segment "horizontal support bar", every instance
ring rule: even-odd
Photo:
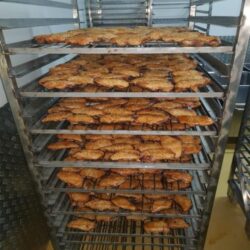
[[[194,29],[198,29],[204,32],[208,31],[207,30],[207,28],[202,27],[198,25],[194,25]]]
[[[220,1],[223,1],[221,0],[197,0],[195,1],[191,1],[191,6],[195,5],[198,6],[203,5],[208,3],[212,3]]]
[[[190,16],[189,19],[189,21],[201,23],[211,24],[223,26],[228,27],[234,27],[239,25],[240,18],[239,17],[229,16],[213,16],[209,17],[205,16]]]
[[[34,163],[34,164],[38,166],[49,167],[57,168],[58,167],[76,167],[83,168],[87,167],[98,168],[131,168],[129,169],[138,168],[159,169],[172,169],[193,170],[206,170],[210,168],[210,164],[208,163],[148,163],[126,162],[104,162],[92,161],[94,162],[86,161],[78,161],[74,162],[70,161],[71,162],[63,161],[50,161],[40,160]]]
[[[57,25],[71,23],[77,23],[78,21],[78,19],[70,18],[18,18],[2,19],[1,17],[0,22],[0,28],[5,29],[24,28],[30,27],[41,26]]]
[[[22,64],[16,66],[9,70],[11,71],[9,72],[11,76],[20,77],[21,77],[28,73],[44,66],[65,56],[66,55],[61,54],[59,55],[53,54],[55,55],[46,55],[35,59]]]
[[[59,8],[63,8],[70,9],[72,8],[72,4],[57,2],[58,1],[42,0],[0,0],[0,2],[15,3],[21,4],[34,5],[43,6]]]

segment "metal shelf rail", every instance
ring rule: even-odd
[[[47,209],[45,213],[51,228],[51,237],[55,249],[98,249],[113,246],[113,249],[155,249],[159,247],[163,249],[199,249],[203,248],[216,189],[235,102],[246,52],[250,26],[248,11],[250,7],[250,0],[242,0],[240,12],[233,16],[212,16],[212,5],[218,0],[168,1],[155,0],[119,1],[107,0],[85,2],[74,0],[70,3],[51,1],[7,0],[0,3],[21,4],[28,8],[32,6],[40,9],[46,7],[46,11],[56,8],[65,10],[69,14],[56,19],[53,14],[44,18],[0,18],[0,70],[4,88],[10,104],[23,146],[27,161],[42,198],[42,202]],[[57,179],[56,175],[60,168],[70,166],[100,168],[132,168],[179,169],[189,171],[193,177],[191,187],[186,190],[162,190],[166,194],[187,194],[191,199],[194,205],[188,214],[180,214],[174,216],[185,217],[191,226],[183,230],[171,230],[169,234],[148,234],[144,232],[143,222],[126,221],[124,217],[129,213],[124,211],[114,214],[118,219],[108,223],[98,222],[95,230],[87,233],[68,229],[66,225],[77,213],[72,210],[66,192],[89,192],[90,190],[68,187]],[[78,54],[161,54],[164,53],[189,53],[199,62],[199,68],[211,79],[212,84],[196,92],[165,93],[157,92],[146,92],[138,93],[109,91],[96,93],[47,91],[38,86],[38,80],[48,72],[49,67],[68,61]],[[175,131],[169,126],[158,126],[145,129],[145,125],[136,130],[129,124],[118,130],[99,130],[97,125],[90,126],[85,130],[68,130],[66,122],[47,125],[40,123],[47,110],[61,97],[77,97],[142,98],[199,97],[202,105],[197,111],[198,114],[210,115],[215,121],[215,125],[204,127],[198,126],[181,131]],[[169,135],[197,135],[201,138],[202,152],[192,155],[191,163],[183,162],[138,163],[124,162],[93,162],[80,161],[70,162],[62,161],[66,154],[65,150],[50,153],[46,146],[55,139],[55,134],[98,134]],[[209,34],[213,25],[235,28],[234,40],[228,42],[222,39],[222,45],[217,47],[180,47],[175,44],[159,43],[148,43],[143,46],[119,47],[108,44],[94,44],[90,46],[67,46],[63,44],[54,44],[38,45],[31,36],[44,32],[53,32],[56,26],[60,32],[71,28],[117,25],[138,25],[137,19],[141,25],[147,25],[156,27],[185,25]],[[106,193],[113,194],[128,191],[132,193],[147,194],[147,193],[158,194],[162,192],[156,189],[150,190],[140,189],[130,190],[107,189],[103,190],[95,186],[91,190],[96,193]],[[32,31],[25,38],[12,41],[9,37],[15,32],[21,35],[24,30]],[[217,52],[232,58],[228,63],[220,62],[216,57]],[[171,217],[171,215],[151,214],[150,217]],[[181,14],[169,15],[173,10],[181,10]],[[208,10],[198,9],[208,4]],[[82,15],[86,15],[86,22],[82,21]],[[49,25],[49,29],[43,29]],[[19,63],[15,64],[15,58]]]
[[[238,137],[234,155],[229,180],[228,196],[232,202],[237,202],[241,207],[245,215],[246,219],[245,230],[248,237],[250,237],[250,91],[249,91],[241,123],[240,131]]]

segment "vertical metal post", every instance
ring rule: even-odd
[[[92,0],[85,0],[85,8],[87,9],[88,17],[88,23],[89,27],[93,27],[92,14],[91,10],[91,6],[90,1]]]
[[[212,13],[212,9],[213,5],[212,2],[209,2],[209,8],[208,13],[208,17],[211,17]],[[207,25],[207,29],[206,34],[209,35],[210,30],[210,26],[211,26],[209,22]]]
[[[73,18],[78,20],[78,28],[80,28],[80,19],[79,12],[78,1],[76,0],[71,0],[72,4],[72,8]]]
[[[196,15],[196,6],[191,3],[194,1],[190,0],[190,7],[189,14],[188,25],[189,29],[194,29],[194,24],[196,24],[192,21],[190,21],[190,17],[192,17]]]
[[[148,0],[147,3],[147,20],[148,18],[147,24],[148,26],[152,26],[152,8],[153,0]]]
[[[250,0],[246,0],[242,2],[240,25],[238,28],[237,34],[236,45],[235,45],[229,84],[226,94],[222,118],[221,127],[216,144],[215,153],[210,174],[207,190],[208,190],[206,198],[205,203],[201,224],[199,243],[199,249],[203,249],[205,241],[205,237],[208,229],[209,221],[211,215],[210,213],[212,209],[215,197],[216,189],[221,169],[224,154],[233,113],[241,75],[239,72],[242,72],[246,53],[248,45],[250,26]]]
[[[23,118],[23,113],[22,106],[20,98],[18,91],[18,87],[15,78],[10,78],[8,73],[11,66],[11,62],[9,54],[4,53],[6,47],[3,32],[0,28],[0,75],[6,95],[10,105],[17,128],[18,134],[19,134],[23,149],[26,158],[27,164],[34,180],[40,196],[43,207],[46,203],[45,198],[42,191],[42,186],[39,180],[39,174],[37,169],[34,165],[34,156],[32,152],[32,147],[31,138],[26,128],[25,122]],[[59,249],[56,240],[54,231],[51,235],[52,242],[55,249]],[[49,225],[51,225],[51,222],[47,213],[44,208],[44,213],[47,219]]]

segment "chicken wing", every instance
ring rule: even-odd
[[[121,185],[124,181],[125,183],[126,177],[119,175],[115,174],[111,174],[107,176],[102,178],[98,184],[101,187],[115,187]]]
[[[99,150],[94,150],[84,149],[74,154],[73,157],[77,159],[78,160],[96,160],[101,159],[104,155],[104,153],[103,152]]]
[[[170,229],[179,229],[188,228],[189,226],[189,225],[184,219],[180,218],[171,218],[167,219],[167,222]]]
[[[84,219],[83,218],[79,219],[73,220],[67,224],[67,227],[74,229],[78,229],[84,231],[91,231],[96,227],[96,223],[90,220]]]
[[[139,180],[134,178],[133,176],[130,180],[130,178],[128,179],[119,186],[119,189],[136,189],[140,187],[140,182]]]
[[[183,147],[183,154],[189,155],[192,154],[196,154],[200,152],[202,148],[201,145],[195,144],[188,144],[184,143],[182,147]]]
[[[147,218],[147,216],[141,215],[127,215],[126,218],[127,220],[138,221],[145,221]]]
[[[144,189],[163,189],[163,185],[161,181],[160,180],[156,180],[153,179],[149,180],[144,180],[142,181],[142,185]]]
[[[175,158],[180,158],[182,154],[183,148],[181,141],[178,138],[169,136],[162,136],[161,139],[161,144],[164,149],[171,150],[169,151],[175,154]]]
[[[116,220],[117,218],[118,217],[107,215],[103,215],[99,214],[97,215],[96,216],[96,221],[110,222]]]
[[[105,175],[106,172],[105,171],[101,169],[89,168],[83,168],[82,170],[81,168],[80,175],[83,177],[85,177],[93,179],[98,179]]]
[[[123,89],[128,87],[129,86],[129,82],[125,81],[127,80],[116,78],[111,78],[103,76],[104,77],[99,77],[95,78],[95,82],[101,86],[107,87],[110,88],[116,88]]]
[[[191,175],[188,173],[183,171],[173,170],[165,170],[163,174],[166,179],[167,182],[170,183],[177,181],[182,181],[187,183],[191,183],[192,181],[192,175]]]
[[[168,233],[170,230],[166,221],[162,220],[154,220],[156,221],[152,221],[144,223],[144,229],[146,233]]]
[[[181,108],[172,108],[174,109],[170,109],[166,111],[173,116],[178,118],[180,116],[196,116],[196,112],[194,110]]]
[[[57,174],[57,178],[66,183],[71,185],[75,187],[82,187],[83,183],[83,179],[80,175],[76,173],[63,171],[59,171]]]
[[[192,202],[187,196],[181,195],[175,195],[174,197],[174,201],[180,206],[184,213],[185,212],[186,212],[190,210],[192,206]]]
[[[120,209],[117,206],[113,205],[111,201],[104,200],[98,199],[94,199],[90,201],[89,200],[86,204],[85,202],[85,206],[95,210],[102,211],[110,210],[111,211],[117,211]]]
[[[114,205],[120,208],[133,211],[136,211],[136,206],[131,203],[127,198],[119,196],[116,197],[111,200]]]
[[[88,115],[91,116],[100,116],[104,114],[105,113],[101,110],[91,107],[83,107],[79,108],[75,108],[71,109],[71,112],[74,114]]]
[[[42,120],[43,123],[52,122],[62,121],[66,120],[70,115],[71,117],[71,113],[69,112],[60,112],[56,113],[50,113],[45,116]]]
[[[166,200],[156,200],[153,202],[151,211],[154,213],[157,212],[167,209],[169,209],[172,205],[172,201],[170,200],[164,199]]]

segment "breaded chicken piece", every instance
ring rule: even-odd
[[[111,152],[115,152],[125,150],[125,151],[129,150],[133,150],[133,146],[129,144],[113,144],[113,145],[100,148],[102,149],[100,150]]]
[[[100,117],[100,122],[103,123],[124,123],[133,122],[134,120],[134,118],[130,115],[122,115],[124,114],[117,115],[107,114],[109,115],[104,115]]]
[[[136,211],[136,206],[131,203],[127,198],[119,196],[116,197],[111,200],[113,204],[120,208],[133,211]]]
[[[110,88],[116,88],[123,89],[128,87],[129,86],[129,82],[125,81],[127,80],[116,78],[110,78],[103,76],[104,77],[99,77],[95,78],[95,82],[101,86],[107,87]]]
[[[111,169],[111,172],[124,176],[135,175],[139,172],[138,169],[128,168],[116,168]]]
[[[72,202],[72,205],[76,205],[78,203],[76,202],[87,203],[85,202],[89,201],[90,197],[91,196],[87,193],[71,192],[67,194],[69,195],[69,197]]]
[[[182,181],[187,183],[191,183],[192,181],[192,175],[191,175],[188,173],[183,171],[173,170],[165,170],[163,174],[164,177],[166,177],[166,181],[169,183],[171,183],[177,181]]]
[[[67,119],[70,123],[75,124],[80,123],[91,124],[96,123],[96,120],[92,117],[88,115],[78,114],[72,114],[74,115],[67,116]]]
[[[74,134],[59,134],[58,133],[57,138],[65,140],[73,141],[82,142],[83,140],[81,136],[82,135]]]
[[[56,113],[50,113],[45,116],[42,120],[43,123],[52,122],[62,121],[66,120],[70,115],[71,117],[71,113],[69,112],[60,112]]]
[[[80,114],[92,116],[100,116],[104,114],[105,113],[101,110],[91,107],[83,107],[79,108],[75,108],[71,109],[71,112],[74,114]]]
[[[151,125],[164,123],[169,120],[169,116],[167,115],[151,115],[147,114],[149,115],[139,115],[136,119],[135,117],[134,123],[137,124],[147,124]]]
[[[111,174],[107,176],[102,178],[98,184],[101,187],[115,187],[121,185],[124,181],[125,183],[126,177],[119,175],[115,174]]]
[[[76,173],[63,171],[59,171],[57,174],[57,178],[66,183],[78,188],[82,187],[83,183],[83,179],[80,175]]]
[[[85,219],[81,218],[83,219],[78,219],[70,221],[67,225],[68,228],[77,229],[81,230],[82,231],[91,231],[96,227],[96,223],[90,220]]]
[[[175,158],[175,154],[171,151],[163,148],[164,149],[153,149],[147,150],[142,152],[142,158],[144,161],[151,162],[163,161],[173,159]]]
[[[194,110],[181,108],[173,108],[175,109],[171,109],[167,110],[168,113],[175,117],[182,116],[196,116],[196,112]]]

